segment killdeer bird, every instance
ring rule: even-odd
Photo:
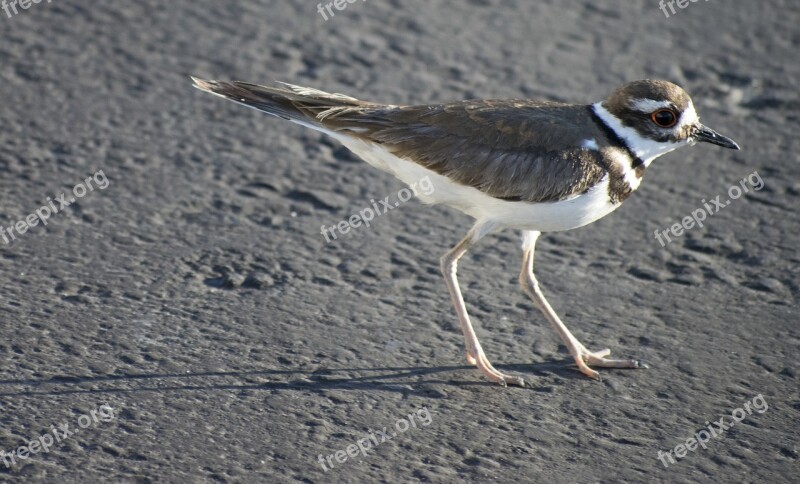
[[[599,380],[599,374],[590,367],[643,368],[639,361],[607,358],[611,350],[589,351],[567,328],[545,298],[533,273],[534,247],[541,232],[562,231],[582,227],[616,210],[639,186],[645,171],[656,157],[699,141],[739,150],[737,143],[701,124],[689,95],[680,86],[661,80],[638,80],[615,89],[606,100],[588,105],[568,104],[527,100],[473,100],[440,104],[401,106],[379,104],[290,84],[269,87],[241,82],[209,81],[193,78],[196,88],[330,135],[371,165],[394,175],[408,185],[427,176],[435,188],[428,194],[417,194],[424,203],[448,205],[473,217],[477,221],[465,237],[441,258],[441,268],[466,341],[467,360],[493,382],[525,386],[522,378],[500,372],[491,365],[473,328],[456,278],[457,261],[479,240],[491,233],[508,228],[522,230],[523,263],[519,279],[523,289],[559,335],[582,373]]]

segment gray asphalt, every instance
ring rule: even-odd
[[[655,1],[355,1],[325,20],[314,2],[102,1],[54,0],[0,13],[0,224],[15,237],[0,240],[0,372],[0,481],[16,482],[798,482],[798,350],[800,148],[798,140],[800,5],[792,1],[689,2],[667,17]],[[439,257],[466,233],[471,221],[460,213],[411,200],[328,243],[319,232],[386,197],[396,201],[401,183],[368,166],[322,135],[193,90],[188,75],[266,83],[275,79],[393,104],[484,98],[535,98],[587,103],[602,99],[618,84],[639,78],[665,78],[690,91],[703,122],[741,143],[740,152],[699,145],[661,157],[649,168],[641,188],[616,213],[582,229],[543,236],[537,247],[536,273],[553,307],[587,346],[647,361],[649,370],[602,370],[603,382],[590,381],[576,370],[566,350],[516,283],[521,256],[516,232],[489,237],[459,265],[461,285],[484,348],[497,367],[525,376],[529,389],[495,387],[466,363],[463,342],[438,266]],[[731,202],[662,247],[655,236],[719,196]],[[748,177],[762,186],[731,200],[728,189]],[[44,226],[36,213],[52,212]]]

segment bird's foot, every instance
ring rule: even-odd
[[[476,365],[481,372],[490,380],[503,386],[513,385],[523,387],[525,386],[525,381],[523,378],[516,376],[504,374],[494,368],[483,353],[484,352],[480,351],[474,355],[467,351],[467,362],[471,365]]]
[[[609,368],[649,368],[646,364],[638,360],[609,359],[605,357],[611,353],[611,349],[605,349],[595,352],[591,352],[581,345],[578,349],[578,356],[573,355],[580,371],[591,378],[601,380],[599,373],[591,368],[590,365],[593,366]]]

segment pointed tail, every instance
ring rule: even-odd
[[[192,77],[196,88],[278,117],[311,127],[332,129],[324,124],[325,118],[351,111],[358,111],[366,107],[379,107],[379,105],[359,100],[342,94],[332,93],[280,82],[281,87],[271,87],[236,81],[231,82],[206,80]]]

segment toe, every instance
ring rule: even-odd
[[[602,379],[599,373],[600,372],[598,372],[587,367],[587,371],[581,370],[586,376],[598,381],[602,381]]]
[[[602,360],[606,356],[610,355],[611,351],[610,349],[604,349],[599,351],[593,352],[586,350],[582,355],[583,360],[589,363],[597,362]]]
[[[600,375],[597,371],[593,370],[582,361],[581,360],[578,364],[579,369],[582,373],[591,378],[600,381],[601,379]]]
[[[611,354],[611,350],[607,348],[593,353],[593,356],[600,358],[606,357],[607,356]]]

